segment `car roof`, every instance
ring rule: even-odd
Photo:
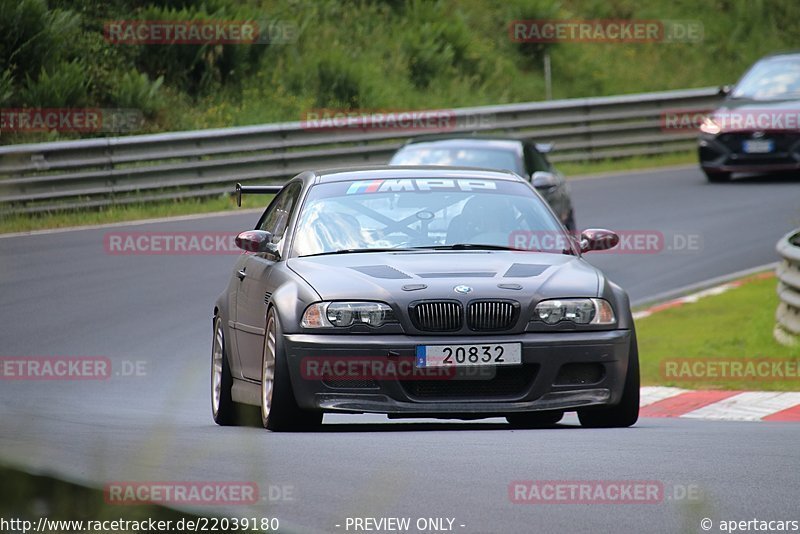
[[[325,183],[349,181],[379,179],[416,178],[452,178],[509,181],[518,181],[525,182],[524,178],[510,171],[491,170],[473,167],[417,166],[383,166],[357,167],[314,171],[312,174],[317,183]]]
[[[506,147],[510,149],[518,149],[526,140],[510,136],[505,136],[486,134],[438,134],[436,135],[421,136],[408,140],[404,146],[424,144],[439,144],[469,146],[480,146],[493,145],[501,147]]]
[[[756,63],[763,60],[774,59],[782,57],[793,57],[796,59],[800,59],[800,50],[789,50],[787,51],[782,51],[769,54],[762,57],[757,60],[756,59]]]

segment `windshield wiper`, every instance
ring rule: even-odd
[[[425,246],[413,247],[416,249],[443,250],[522,250],[515,248],[501,245],[487,244],[459,243],[454,244]]]
[[[502,245],[488,244],[458,243],[454,244],[407,247],[390,247],[358,248],[342,249],[305,255],[299,257],[307,257],[359,253],[394,252],[404,252],[426,250],[490,250],[532,252],[557,253],[573,255],[572,249],[564,249],[560,251],[528,248],[521,249]]]
[[[416,249],[407,248],[377,247],[375,248],[359,248],[341,249],[333,251],[329,251],[305,255],[299,257],[306,257],[330,255],[357,253],[389,252],[406,251],[411,251]]]
[[[572,249],[563,249],[559,251],[528,248],[517,248],[509,246],[490,244],[456,243],[455,244],[414,247],[414,249],[443,250],[501,250],[510,251],[533,252],[558,253],[570,255],[574,255]]]

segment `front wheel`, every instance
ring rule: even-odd
[[[212,344],[211,391],[212,417],[217,424],[223,426],[233,426],[238,424],[237,404],[233,401],[231,392],[233,380],[227,358],[225,347],[224,333],[221,318],[217,315],[214,320],[214,328]]]
[[[703,170],[708,182],[713,183],[722,183],[729,182],[731,177],[731,172],[715,172]]]
[[[635,331],[632,331],[626,377],[622,397],[618,405],[604,408],[589,408],[578,411],[579,420],[582,426],[594,428],[616,428],[632,426],[638,420],[640,397],[640,382],[638,348]]]
[[[285,354],[279,320],[273,308],[268,313],[262,362],[261,385],[261,407],[262,423],[265,428],[274,431],[287,431],[310,430],[320,425],[322,420],[322,412],[304,410],[298,407],[291,385],[288,364]]]

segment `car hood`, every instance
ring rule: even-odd
[[[724,110],[785,110],[800,111],[800,100],[757,100],[745,98],[732,98],[724,101],[717,111]]]
[[[723,132],[766,130],[797,130],[798,118],[800,111],[800,100],[784,100],[766,101],[741,98],[743,99],[726,99],[721,106],[714,111],[712,115],[722,127]]]
[[[374,300],[400,303],[421,299],[444,298],[466,301],[478,298],[508,298],[522,302],[544,298],[591,297],[597,296],[601,282],[601,273],[580,258],[568,255],[531,252],[500,251],[414,251],[412,252],[358,253],[288,259],[287,266],[314,288],[323,300]],[[470,290],[464,294],[456,291],[455,286],[467,286]]]

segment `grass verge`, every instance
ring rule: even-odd
[[[685,164],[697,164],[697,153],[693,150],[669,154],[649,156],[637,156],[620,159],[607,159],[589,162],[566,162],[555,165],[569,178],[577,176],[622,171],[641,170],[652,168],[666,167]]]
[[[233,196],[224,196],[208,199],[192,199],[176,201],[164,201],[136,204],[131,204],[80,211],[69,211],[27,215],[21,214],[10,215],[0,219],[0,233],[24,232],[36,230],[85,226],[166,217],[175,217],[185,215],[231,211],[241,209],[265,207],[272,199],[272,195],[260,195],[251,197],[242,197],[242,208],[237,207]]]
[[[791,348],[778,344],[772,337],[775,311],[779,301],[776,292],[776,278],[747,278],[745,283],[720,295],[704,297],[696,302],[663,310],[636,321],[643,385],[660,385],[696,389],[800,391],[800,376],[789,376],[800,364],[800,346]],[[735,363],[743,365],[734,378],[731,372]]]

